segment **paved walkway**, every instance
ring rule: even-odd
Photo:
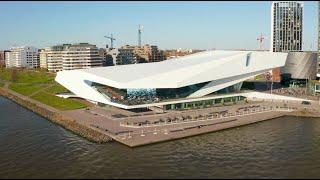
[[[89,110],[78,110],[63,112],[77,120],[77,122],[84,124],[109,135],[115,140],[132,147],[186,137],[204,133],[212,132],[223,129],[230,128],[266,120],[283,116],[288,114],[294,110],[299,111],[305,108],[316,111],[320,108],[318,104],[313,102],[312,105],[302,105],[300,101],[289,101],[280,100],[276,101],[259,101],[229,106],[225,106],[183,111],[172,111],[165,113],[147,115],[143,115],[132,117],[117,118],[110,116],[117,111],[113,111],[103,114],[103,112],[107,112],[109,108],[104,108],[94,107]],[[176,120],[176,122],[170,123],[160,122],[160,124],[152,124],[163,120],[174,119],[180,117],[188,117],[199,118],[192,122],[184,122]],[[227,111],[227,115],[205,120],[200,115],[205,116],[211,113],[213,114],[225,111]],[[249,107],[259,107],[261,111],[257,110],[245,115],[245,109]],[[147,124],[142,125],[145,121]],[[261,110],[264,106],[265,110]],[[268,109],[272,107],[274,110]],[[98,111],[101,113],[93,113]]]
[[[40,92],[44,92],[43,91],[50,88],[54,86],[56,84],[50,84],[45,87],[38,90],[34,92],[27,96],[30,97],[31,97],[36,94]]]
[[[69,116],[81,124],[112,137],[115,140],[131,147],[139,146],[159,142],[187,137],[196,135],[244,125],[267,120],[283,116],[289,114],[293,114],[298,111],[313,112],[315,116],[320,116],[319,112],[320,106],[318,101],[311,101],[311,105],[302,105],[301,101],[277,100],[262,101],[261,99],[257,101],[227,106],[214,107],[199,109],[180,111],[169,111],[165,113],[156,113],[152,112],[136,113],[111,107],[102,108],[95,106],[88,109],[82,109],[67,111],[60,111],[54,108],[17,93],[9,89],[7,82],[5,86],[7,91],[23,99],[54,112],[58,112],[63,115]],[[245,114],[246,109],[256,107],[261,110]],[[178,121],[180,117],[189,117],[193,120],[188,122]],[[118,118],[111,116],[115,114],[122,114],[128,117]],[[269,111],[265,110],[262,111],[261,108],[274,108]],[[171,119],[170,123],[163,124],[163,121],[168,122],[168,118]],[[148,122],[147,125],[141,126],[143,122]],[[214,114],[219,114],[220,116],[215,117]],[[155,123],[160,122],[159,125]],[[207,116],[211,114],[213,116]]]

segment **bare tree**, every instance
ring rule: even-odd
[[[17,72],[18,74],[17,69],[13,69],[11,73],[11,80],[12,82],[16,82],[18,78]]]

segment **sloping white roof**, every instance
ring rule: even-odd
[[[200,97],[243,81],[253,76],[257,75],[275,68],[284,66],[287,59],[288,53],[257,51],[207,51],[186,56],[174,59],[166,60],[161,62],[104,67],[76,70],[64,71],[58,72],[55,80],[75,94],[82,98],[101,103],[113,105],[124,108],[132,108],[132,107],[111,102],[109,97],[105,96],[89,85],[93,82],[121,89],[136,88],[177,88],[210,81],[209,84],[189,96],[189,98]]]
[[[220,78],[239,75],[243,73],[249,73],[253,71],[258,71],[264,69],[269,69],[284,65],[287,53],[260,52],[256,51],[207,51],[186,56],[154,63],[135,64],[115,66],[76,70],[59,72],[61,74],[65,73],[69,74],[86,73],[88,78],[90,77],[96,79],[98,83],[100,83],[118,88],[176,88],[193,84],[215,80]],[[245,66],[246,56],[248,53],[252,53],[252,68],[241,70]],[[234,64],[231,67],[230,63]],[[231,68],[228,70],[224,68]]]

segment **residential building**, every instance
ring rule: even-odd
[[[93,45],[86,43],[80,43],[78,44],[74,44],[68,47],[67,49],[62,52],[63,66],[63,70],[68,70],[79,69],[96,67],[103,66],[103,59],[99,54],[99,49],[94,45]]]
[[[58,72],[63,70],[67,70],[87,68],[103,66],[104,60],[104,54],[103,49],[99,49],[94,45],[86,43],[81,43],[79,44],[65,44],[48,47],[40,51],[40,63],[42,68],[47,68],[49,72]]]
[[[5,65],[6,67],[10,67],[10,63],[9,58],[10,60],[10,55],[11,51],[10,50],[8,51],[4,51]]]
[[[263,73],[271,69],[284,66],[287,60],[288,53],[263,51],[207,51],[169,60],[153,63],[134,64],[126,66],[113,66],[79,70],[58,72],[55,80],[63,86],[70,90],[75,96],[95,102],[101,105],[109,105],[126,109],[133,109],[159,107],[165,110],[170,109],[183,109],[198,106],[208,106],[225,102],[234,102],[245,98],[246,94],[240,93],[242,82],[249,78]]]
[[[303,2],[295,1],[275,1],[272,3],[271,16],[271,52],[297,51],[301,51],[302,47],[303,19]]]
[[[271,9],[271,45],[270,50],[273,52],[291,52],[302,51],[302,43],[303,21],[303,2],[295,1],[273,1]],[[280,68],[276,68],[271,70],[273,82],[281,82],[281,72]]]
[[[39,49],[39,58],[40,68],[47,69],[47,52],[46,54],[45,49]]]
[[[153,45],[145,44],[147,45],[142,46],[142,47],[144,54],[148,54],[147,55],[146,61],[149,62],[157,62],[161,61],[166,60],[166,55],[165,57],[164,52],[163,50],[159,50],[157,46]]]
[[[61,45],[57,45],[49,47],[47,47],[40,52],[40,66],[43,68],[47,68],[49,72],[55,72],[62,71],[63,69],[63,59],[62,57],[63,51],[67,50],[71,45],[72,44],[63,44]]]
[[[119,50],[117,49],[110,49],[107,51],[106,60],[106,66],[110,66],[117,65],[117,57],[119,53]]]
[[[136,50],[135,52],[135,48],[136,47],[127,45],[118,49],[119,52],[116,58],[116,64],[114,65],[119,65],[132,64],[136,64],[138,63],[137,59]]]
[[[3,64],[5,64],[5,51],[0,51],[0,65]]]
[[[39,56],[38,49],[34,47],[26,46],[22,46],[24,47],[14,47],[10,48],[10,52],[6,52],[5,55],[6,68],[7,67],[9,68],[14,67],[19,67],[34,68],[38,68],[39,66]]]
[[[166,58],[163,51],[158,49],[158,47],[153,45],[146,44],[142,46],[135,46],[125,45],[118,49],[118,54],[116,60],[116,65],[131,64],[144,63],[153,62],[157,62],[165,60]]]
[[[99,48],[99,52],[98,50],[99,54],[99,56],[102,58],[103,66],[107,66],[106,58],[107,54],[107,49],[105,48]]]

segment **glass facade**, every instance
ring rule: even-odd
[[[161,88],[155,89],[157,88],[141,89],[119,89],[112,87],[95,83],[93,83],[90,85],[107,98],[114,102],[127,105],[134,105],[154,103],[166,101],[170,101],[188,97],[188,96],[202,88],[206,85],[212,81],[208,81],[210,82],[205,82],[187,86],[179,88]],[[213,93],[210,95],[217,94],[221,94],[233,92],[240,90],[242,83],[238,83],[238,84],[228,87]]]
[[[246,67],[248,67],[250,63],[251,55],[251,53],[249,53],[246,58]]]
[[[191,109],[205,108],[209,107],[218,106],[225,104],[232,103],[236,103],[240,101],[244,101],[245,99],[245,97],[241,96],[235,96],[231,97],[221,98],[206,100],[192,102],[180,103],[166,105],[164,106],[164,110],[174,110]]]

